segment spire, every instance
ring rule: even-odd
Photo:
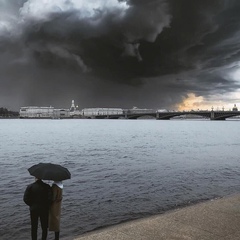
[[[75,107],[74,100],[72,100],[72,105],[71,103],[70,111],[75,111]]]

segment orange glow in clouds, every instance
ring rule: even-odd
[[[186,110],[184,111],[195,110],[193,111],[202,110],[212,110],[212,107],[214,111],[217,110],[217,111],[222,110],[231,111],[235,103],[236,104],[238,108],[238,104],[240,100],[240,94],[238,92],[234,93],[228,94],[228,100],[227,102],[222,99],[223,96],[219,95],[214,98],[210,99],[206,99],[202,96],[197,96],[193,93],[189,93],[183,100],[182,102],[176,105],[177,110],[182,111]]]
[[[209,110],[211,109],[211,105],[203,98],[205,97],[199,96],[197,97],[195,94],[191,93],[187,95],[187,98],[186,96],[184,100],[183,98],[183,102],[177,105],[178,110],[181,111],[186,110],[184,111],[193,110]]]

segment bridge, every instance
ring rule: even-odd
[[[129,110],[124,110],[123,113],[119,114],[109,115],[100,115],[94,116],[94,118],[99,119],[118,119],[122,118],[127,119],[136,119],[146,117],[150,117],[155,118],[158,120],[169,120],[175,117],[188,115],[192,115],[199,116],[206,119],[215,120],[225,120],[228,118],[234,117],[236,116],[240,116],[240,111],[189,111],[172,111],[160,112],[154,111],[140,112],[136,112]]]

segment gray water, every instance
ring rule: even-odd
[[[240,191],[240,167],[239,163],[240,147],[240,121],[185,121],[175,120],[167,121],[145,120],[27,120],[14,119],[16,120],[0,120],[0,211],[1,215],[0,228],[0,238],[4,240],[11,239],[25,240],[30,238],[30,224],[29,211],[22,199],[26,186],[34,181],[33,177],[29,175],[27,169],[34,164],[41,162],[50,162],[60,164],[68,168],[72,175],[72,179],[64,181],[64,191],[62,207],[61,236],[66,237],[72,237],[94,229],[164,212],[171,209],[235,193]],[[49,239],[54,237],[50,232]]]

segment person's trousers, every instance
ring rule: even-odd
[[[60,232],[55,232],[55,239],[53,240],[59,240],[59,238]]]
[[[31,223],[31,232],[32,240],[37,240],[38,221],[39,217],[40,219],[40,220],[42,231],[42,240],[46,240],[47,239],[48,229],[48,210],[32,210],[30,211]]]

